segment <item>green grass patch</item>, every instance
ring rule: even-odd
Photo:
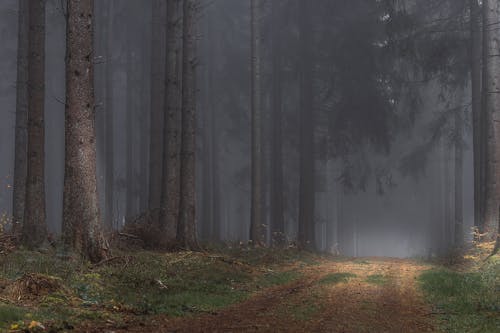
[[[273,270],[267,272],[262,276],[258,280],[258,284],[262,287],[266,288],[270,287],[275,286],[285,285],[298,279],[303,275],[297,271],[271,271]]]
[[[11,324],[15,323],[24,319],[26,312],[25,310],[19,307],[14,306],[5,304],[0,304],[0,328],[5,328],[3,329],[10,327]]]
[[[347,283],[351,278],[355,278],[357,274],[349,273],[331,273],[333,274],[329,274],[322,278],[319,282],[321,284],[330,284]]]
[[[384,275],[380,274],[376,274],[372,275],[369,275],[365,280],[365,282],[372,284],[379,285],[383,285],[387,283],[388,281],[388,277]]]
[[[423,273],[419,278],[420,286],[429,301],[434,304],[441,316],[443,329],[448,332],[468,332],[487,333],[500,332],[500,263],[491,262],[477,271],[464,273],[443,269],[434,269]]]

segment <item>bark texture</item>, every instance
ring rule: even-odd
[[[163,163],[162,153],[163,149],[164,108],[165,98],[165,26],[164,22],[166,11],[165,1],[161,0],[153,0],[152,25],[151,71],[151,87],[150,132],[150,143],[149,147],[150,151],[149,176],[149,210],[155,223],[158,222],[161,197],[161,184],[160,180],[162,175]]]
[[[251,0],[251,210],[250,233],[250,239],[254,245],[261,245],[263,241],[262,204],[262,134],[261,121],[262,114],[261,105],[261,51],[260,13],[261,5],[260,0]]]
[[[182,2],[178,0],[167,0],[167,9],[166,66],[165,70],[166,80],[165,120],[164,135],[163,172],[160,219],[160,227],[163,233],[163,246],[172,246],[176,242],[177,230],[179,215],[180,193],[180,167],[181,163],[180,158],[181,134],[181,98],[182,94],[181,85],[181,66],[180,61],[182,53],[181,45],[182,31]]]
[[[272,224],[271,235],[271,241],[274,246],[282,246],[285,242],[284,200],[283,195],[283,164],[282,141],[282,107],[283,103],[282,98],[282,80],[281,37],[281,18],[279,14],[279,2],[273,1],[271,7],[273,19],[272,32],[272,60],[273,58],[272,89],[272,115],[271,120],[272,124],[271,169],[272,174],[270,188],[271,226]]]
[[[493,0],[483,0],[483,104],[482,106],[486,121],[486,130],[484,131],[487,135],[486,158],[486,208],[484,226],[484,232],[488,234],[487,239],[493,239],[497,232],[498,208],[498,179],[497,160],[500,156],[500,146],[498,136],[500,136],[500,118],[499,114],[500,110],[500,58],[497,53],[500,48],[500,36],[495,26],[500,19],[498,2]]]
[[[315,161],[314,146],[314,113],[313,96],[312,39],[313,35],[309,9],[310,3],[307,1],[299,1],[299,22],[301,50],[299,59],[300,85],[300,140],[299,201],[299,213],[298,242],[300,247],[309,249],[313,249],[315,245],[315,228],[314,211],[315,207],[314,170]]]
[[[180,172],[181,176],[181,187],[180,210],[179,222],[177,236],[179,244],[184,248],[190,250],[199,250],[197,238],[195,206],[196,208],[196,186],[195,182],[196,170],[195,166],[196,136],[196,23],[196,15],[199,3],[195,0],[184,0],[183,7],[183,46],[182,79],[182,119],[181,168]]]
[[[470,11],[471,15],[470,26],[471,42],[470,46],[471,54],[471,83],[473,132],[474,186],[474,221],[476,227],[481,231],[484,219],[484,177],[485,173],[484,152],[484,142],[482,133],[484,125],[484,115],[482,114],[481,97],[481,11],[477,0],[469,0]]]
[[[29,0],[19,0],[18,5],[18,39],[17,62],[16,106],[15,143],[14,180],[13,187],[13,232],[18,234],[21,230],[24,217],[26,190],[27,166],[27,128],[28,96],[28,67],[29,45]]]
[[[24,218],[22,230],[22,241],[28,248],[34,248],[41,245],[46,238],[47,234],[46,220],[45,191],[44,143],[45,133],[44,129],[45,77],[45,1],[29,1],[29,39],[28,46],[29,50],[28,61],[28,145],[26,192]]]
[[[66,139],[63,215],[63,235],[66,245],[76,252],[93,262],[98,262],[107,256],[107,248],[100,224],[96,174],[96,153],[94,109],[93,66],[93,0],[69,0],[67,1],[66,80],[65,141]]]

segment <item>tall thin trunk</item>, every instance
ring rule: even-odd
[[[161,196],[161,177],[163,165],[162,155],[163,147],[164,110],[165,94],[165,28],[164,20],[166,13],[165,1],[161,0],[153,0],[152,23],[151,66],[151,87],[150,124],[150,135],[149,192],[149,208],[152,218],[155,223],[158,221]]]
[[[251,152],[251,208],[250,239],[254,245],[261,245],[263,240],[262,215],[262,160],[261,111],[261,68],[260,50],[261,46],[260,25],[260,0],[251,0]]]
[[[272,30],[272,48],[273,68],[272,81],[273,87],[272,104],[272,136],[271,159],[271,167],[272,171],[270,195],[271,220],[272,226],[271,238],[273,245],[280,246],[284,245],[285,241],[284,201],[283,200],[283,167],[282,144],[282,109],[283,105],[282,96],[282,75],[281,71],[282,65],[281,52],[281,32],[279,3],[275,1],[272,4],[272,13],[273,19]]]
[[[106,126],[105,149],[106,162],[105,167],[105,202],[106,206],[105,213],[105,222],[108,228],[112,229],[114,225],[114,140],[114,110],[113,106],[114,92],[113,76],[114,72],[114,64],[112,59],[113,51],[114,4],[114,0],[111,0],[106,3],[108,16],[108,19],[106,23],[106,39],[107,41],[105,49],[105,87],[106,92],[105,109],[105,122]]]
[[[14,185],[13,186],[13,233],[20,233],[24,219],[26,192],[27,166],[27,139],[28,87],[28,81],[29,77],[28,72],[29,42],[29,0],[19,0],[18,5],[18,39],[17,62],[16,106],[15,143]]]
[[[484,130],[487,136],[486,155],[486,208],[484,230],[488,235],[487,239],[491,239],[496,233],[497,228],[498,200],[496,172],[496,162],[498,153],[496,148],[500,146],[495,144],[496,137],[500,135],[500,132],[497,133],[497,123],[494,121],[499,117],[500,99],[499,89],[500,85],[500,59],[497,52],[500,48],[500,39],[495,27],[496,22],[500,19],[498,11],[499,6],[497,1],[489,0],[483,0],[483,103],[482,107],[486,122]]]
[[[137,182],[135,175],[135,162],[136,156],[134,156],[134,147],[136,140],[134,127],[135,121],[135,91],[136,87],[134,85],[135,66],[133,65],[136,59],[129,49],[127,53],[126,94],[126,134],[126,162],[126,219],[127,223],[132,222],[134,216],[137,212],[135,209],[135,198],[136,200],[135,185]]]
[[[477,0],[469,0],[470,4],[470,26],[471,42],[470,46],[471,54],[471,78],[472,100],[473,137],[474,181],[474,223],[481,231],[484,220],[484,184],[482,184],[485,170],[483,160],[484,156],[481,155],[483,142],[481,132],[481,125],[483,121],[482,117],[481,96],[481,11]]]
[[[162,187],[160,219],[160,226],[163,230],[163,246],[171,246],[176,240],[179,215],[180,189],[180,156],[181,132],[180,128],[181,112],[181,84],[182,80],[179,69],[180,65],[179,60],[182,53],[181,46],[182,27],[181,0],[167,0],[167,25],[166,48],[166,66],[165,70],[166,80],[166,88],[164,142]]]
[[[28,151],[25,207],[22,231],[22,240],[25,245],[31,248],[37,247],[43,243],[47,234],[46,218],[45,195],[44,139],[45,135],[44,127],[45,77],[45,1],[29,1],[29,41],[28,46],[29,50],[28,63]]]
[[[462,246],[464,239],[463,214],[463,138],[462,140],[463,132],[463,120],[461,112],[457,112],[455,115],[455,152],[454,175],[455,187],[454,192],[455,196],[454,200],[455,206],[455,217],[454,240],[455,246],[459,247]]]
[[[186,249],[195,250],[199,249],[197,238],[195,206],[196,190],[195,178],[196,170],[195,166],[196,136],[196,15],[198,7],[198,0],[184,0],[183,11],[183,43],[182,84],[182,112],[181,169],[181,188],[179,221],[177,237],[180,244]]]
[[[66,52],[66,97],[65,120],[65,165],[63,215],[63,234],[66,244],[73,250],[93,262],[98,262],[107,256],[107,249],[100,222],[99,202],[97,192],[96,161],[96,149],[94,112],[93,59],[93,0],[83,0],[77,1],[67,0]]]
[[[299,11],[300,47],[300,111],[300,144],[299,197],[299,215],[298,238],[299,246],[304,248],[313,249],[315,245],[315,221],[314,217],[315,201],[314,170],[315,161],[314,146],[314,116],[313,93],[312,40],[311,13],[309,9],[310,3],[307,1],[299,1]]]

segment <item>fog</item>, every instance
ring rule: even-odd
[[[272,239],[272,227],[276,214],[276,199],[282,194],[284,231],[288,244],[295,244],[298,236],[301,201],[305,198],[312,206],[315,250],[351,256],[428,256],[444,254],[453,246],[457,199],[461,200],[465,236],[468,240],[474,223],[474,185],[469,42],[470,36],[466,1],[424,1],[416,8],[416,1],[334,0],[297,1],[289,0],[264,0],[259,16],[260,34],[262,174],[262,219],[268,244]],[[95,0],[95,30],[94,43],[98,184],[103,224],[118,229],[160,206],[162,160],[156,152],[162,150],[165,91],[166,5],[160,0]],[[196,181],[198,234],[201,241],[235,243],[248,241],[251,219],[252,120],[251,115],[251,31],[250,2],[245,0],[202,0],[198,12],[197,61],[197,122]],[[51,233],[58,234],[61,230],[64,170],[65,24],[64,9],[59,0],[48,0],[46,9],[45,166],[47,221]],[[16,100],[17,0],[2,0],[0,6],[0,213],[11,216]],[[456,128],[456,117],[462,118],[463,129]],[[276,182],[276,172],[282,173],[282,184]],[[457,162],[463,166],[460,175],[455,173]],[[312,136],[306,141],[309,121]],[[463,184],[462,190],[457,187],[458,177]],[[463,150],[462,158],[456,158],[458,150]],[[281,151],[282,161],[277,159],[276,151]]]

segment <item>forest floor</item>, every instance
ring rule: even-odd
[[[99,265],[91,265],[60,259],[52,254],[17,251],[0,256],[0,332],[243,332],[342,332],[346,333],[381,332],[500,332],[500,260],[498,256],[484,261],[486,249],[477,248],[459,260],[446,265],[418,260],[386,258],[348,258],[317,255],[293,250],[277,250],[235,248],[214,250],[204,253],[183,252],[166,254],[143,251],[118,253],[114,259]]]

